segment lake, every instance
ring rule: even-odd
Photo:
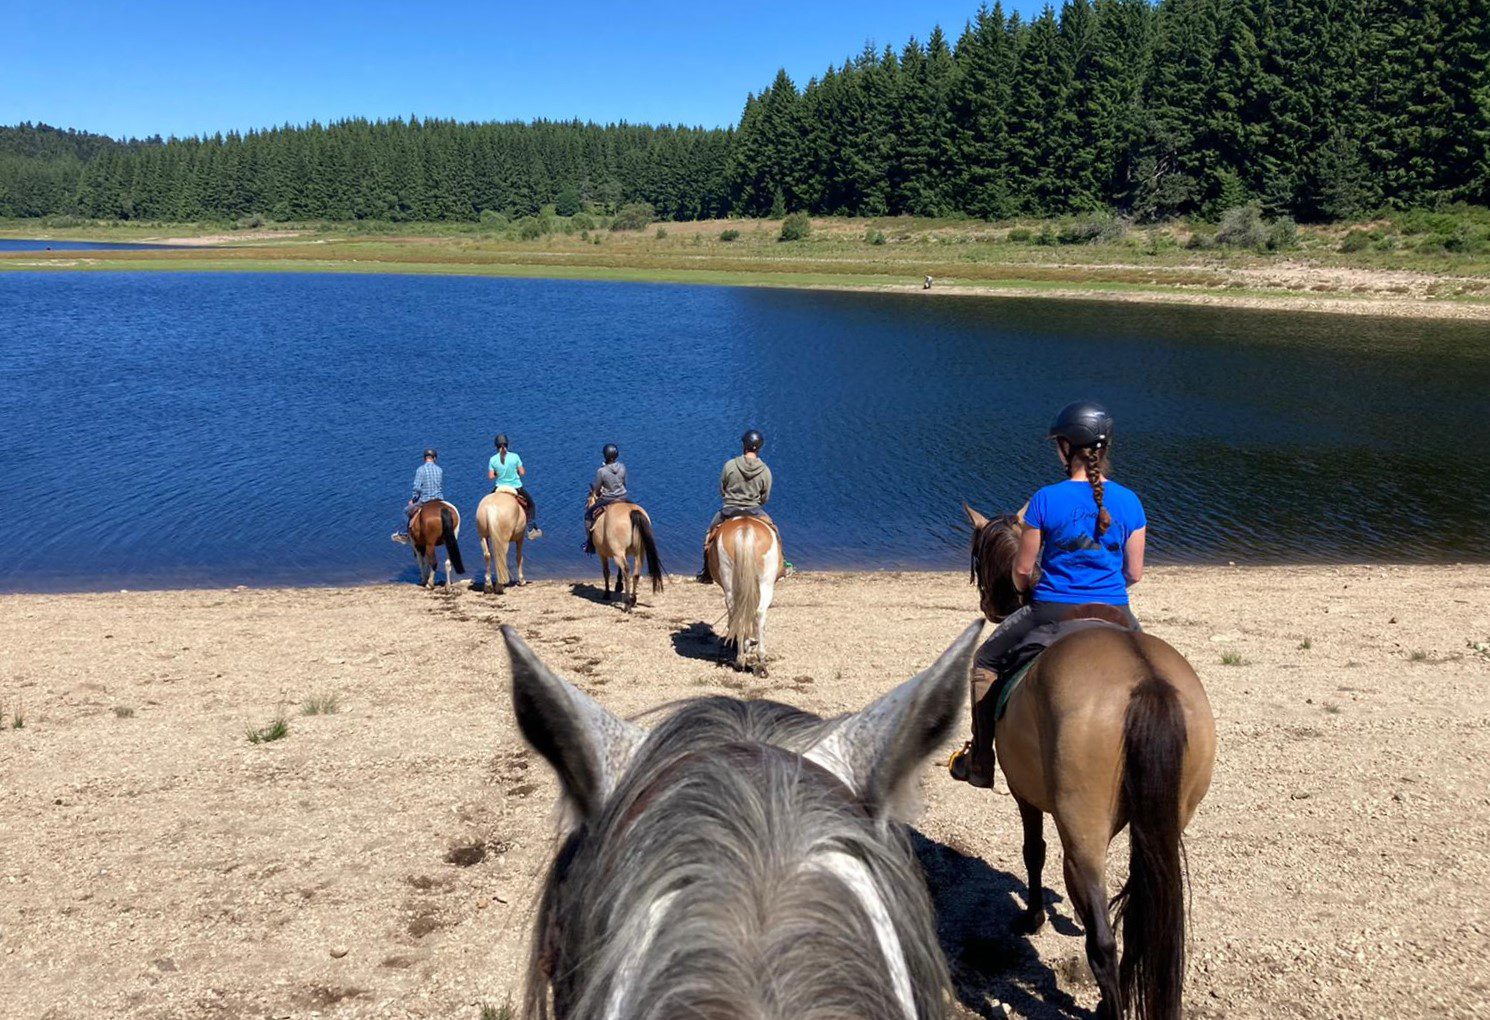
[[[58,250],[56,251],[133,250],[167,249],[181,247],[176,245],[140,242],[117,242],[11,238],[0,238],[0,252]]]
[[[748,425],[763,429],[788,556],[801,568],[964,567],[963,497],[986,511],[1012,509],[1060,471],[1043,431],[1061,404],[1088,395],[1106,402],[1117,416],[1114,476],[1137,489],[1147,506],[1155,562],[1428,561],[1490,559],[1490,485],[1484,467],[1490,352],[1484,325],[1141,305],[538,280],[374,275],[6,272],[0,275],[0,503],[12,526],[0,534],[0,590],[75,590],[186,585],[351,583],[413,577],[412,556],[389,542],[425,445],[439,448],[449,496],[466,514],[466,563],[481,563],[472,512],[484,492],[493,432],[505,431],[527,464],[546,537],[530,547],[529,576],[587,576],[598,567],[580,552],[582,500],[605,441],[620,444],[636,497],[652,512],[668,569],[695,571],[702,531],[716,506],[718,470]]]

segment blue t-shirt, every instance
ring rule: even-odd
[[[1124,548],[1129,537],[1147,524],[1140,500],[1130,489],[1110,480],[1104,480],[1104,504],[1113,522],[1099,539],[1096,535],[1097,509],[1089,482],[1068,480],[1039,489],[1030,500],[1025,515],[1025,524],[1040,528],[1042,541],[1040,565],[1042,574],[1032,594],[1034,601],[1074,604],[1092,602],[1126,606],[1129,601],[1123,572]]]
[[[522,459],[515,453],[508,451],[504,462],[502,462],[500,452],[492,456],[489,463],[489,468],[495,475],[494,487],[504,486],[521,489],[523,484],[517,470],[522,466]]]

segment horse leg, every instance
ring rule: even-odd
[[[1107,892],[1104,877],[1106,858],[1106,830],[1089,840],[1073,841],[1063,830],[1064,874],[1067,893],[1085,930],[1085,945],[1089,965],[1102,994],[1097,1013],[1098,1020],[1119,1020],[1123,1015],[1116,940],[1110,921]]]
[[[1047,846],[1043,834],[1044,815],[1041,810],[1029,804],[1015,795],[1023,827],[1023,856],[1028,876],[1027,908],[1017,924],[1024,934],[1032,934],[1040,929],[1046,921],[1045,896],[1042,881],[1042,874],[1046,859]]]
[[[493,556],[496,566],[498,578],[497,594],[502,594],[506,585],[510,582],[511,578],[507,564],[508,540],[493,538],[494,546]]]
[[[600,557],[602,569],[603,585],[605,596],[607,602],[611,601],[611,563],[608,557],[603,554]]]
[[[516,576],[518,585],[523,587],[527,584],[524,571],[524,549],[525,533],[520,529],[514,540],[515,544]]]
[[[423,580],[427,590],[433,591],[438,560],[437,547],[427,544],[423,554],[425,573]]]
[[[485,565],[485,575],[484,592],[489,593],[494,593],[492,557],[491,540],[488,535],[481,535],[481,542]]]

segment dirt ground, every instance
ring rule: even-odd
[[[468,590],[432,595],[407,586],[0,597],[0,1014],[6,1017],[477,1017],[518,997],[536,883],[555,845],[554,778],[514,732],[498,623],[514,624],[555,667],[622,714],[703,692],[775,697],[826,714],[856,708],[928,663],[976,613],[976,596],[960,574],[802,574],[783,583],[769,617],[770,679],[743,676],[714,664],[711,626],[722,610],[717,590],[679,581],[628,616],[599,601],[594,585],[544,582],[496,598]],[[1490,1015],[1490,659],[1473,645],[1490,641],[1490,567],[1154,568],[1135,596],[1140,617],[1196,663],[1219,716],[1216,781],[1186,837],[1194,896],[1186,1012],[1193,1017],[1482,1017]],[[1053,849],[1046,875],[1057,917],[1033,941],[1007,934],[1024,892],[1017,815],[1001,784],[993,794],[954,783],[928,761],[918,839],[962,1001],[956,1013],[1034,1017],[1084,1016],[1095,997]],[[286,737],[253,745],[245,734],[284,712]],[[335,713],[302,715],[306,700],[333,695]]]

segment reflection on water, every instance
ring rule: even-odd
[[[803,567],[962,567],[965,540],[959,500],[990,510],[1013,508],[1059,470],[1042,432],[1057,407],[1087,395],[1106,401],[1119,418],[1114,472],[1146,499],[1155,561],[1406,560],[1485,559],[1490,492],[1476,458],[1490,384],[1490,348],[1480,325],[1127,305],[524,280],[342,275],[0,274],[0,503],[9,519],[29,522],[0,536],[0,589],[89,588],[152,584],[325,583],[406,576],[408,552],[387,542],[423,446],[439,447],[449,496],[469,515],[485,489],[491,434],[506,430],[526,462],[548,536],[531,548],[531,576],[587,574],[594,562],[579,552],[582,497],[605,441],[620,443],[636,495],[651,511],[669,569],[694,570],[701,531],[714,508],[717,471],[749,424],[764,430],[789,557]],[[467,528],[468,560],[480,563],[473,528]]]

